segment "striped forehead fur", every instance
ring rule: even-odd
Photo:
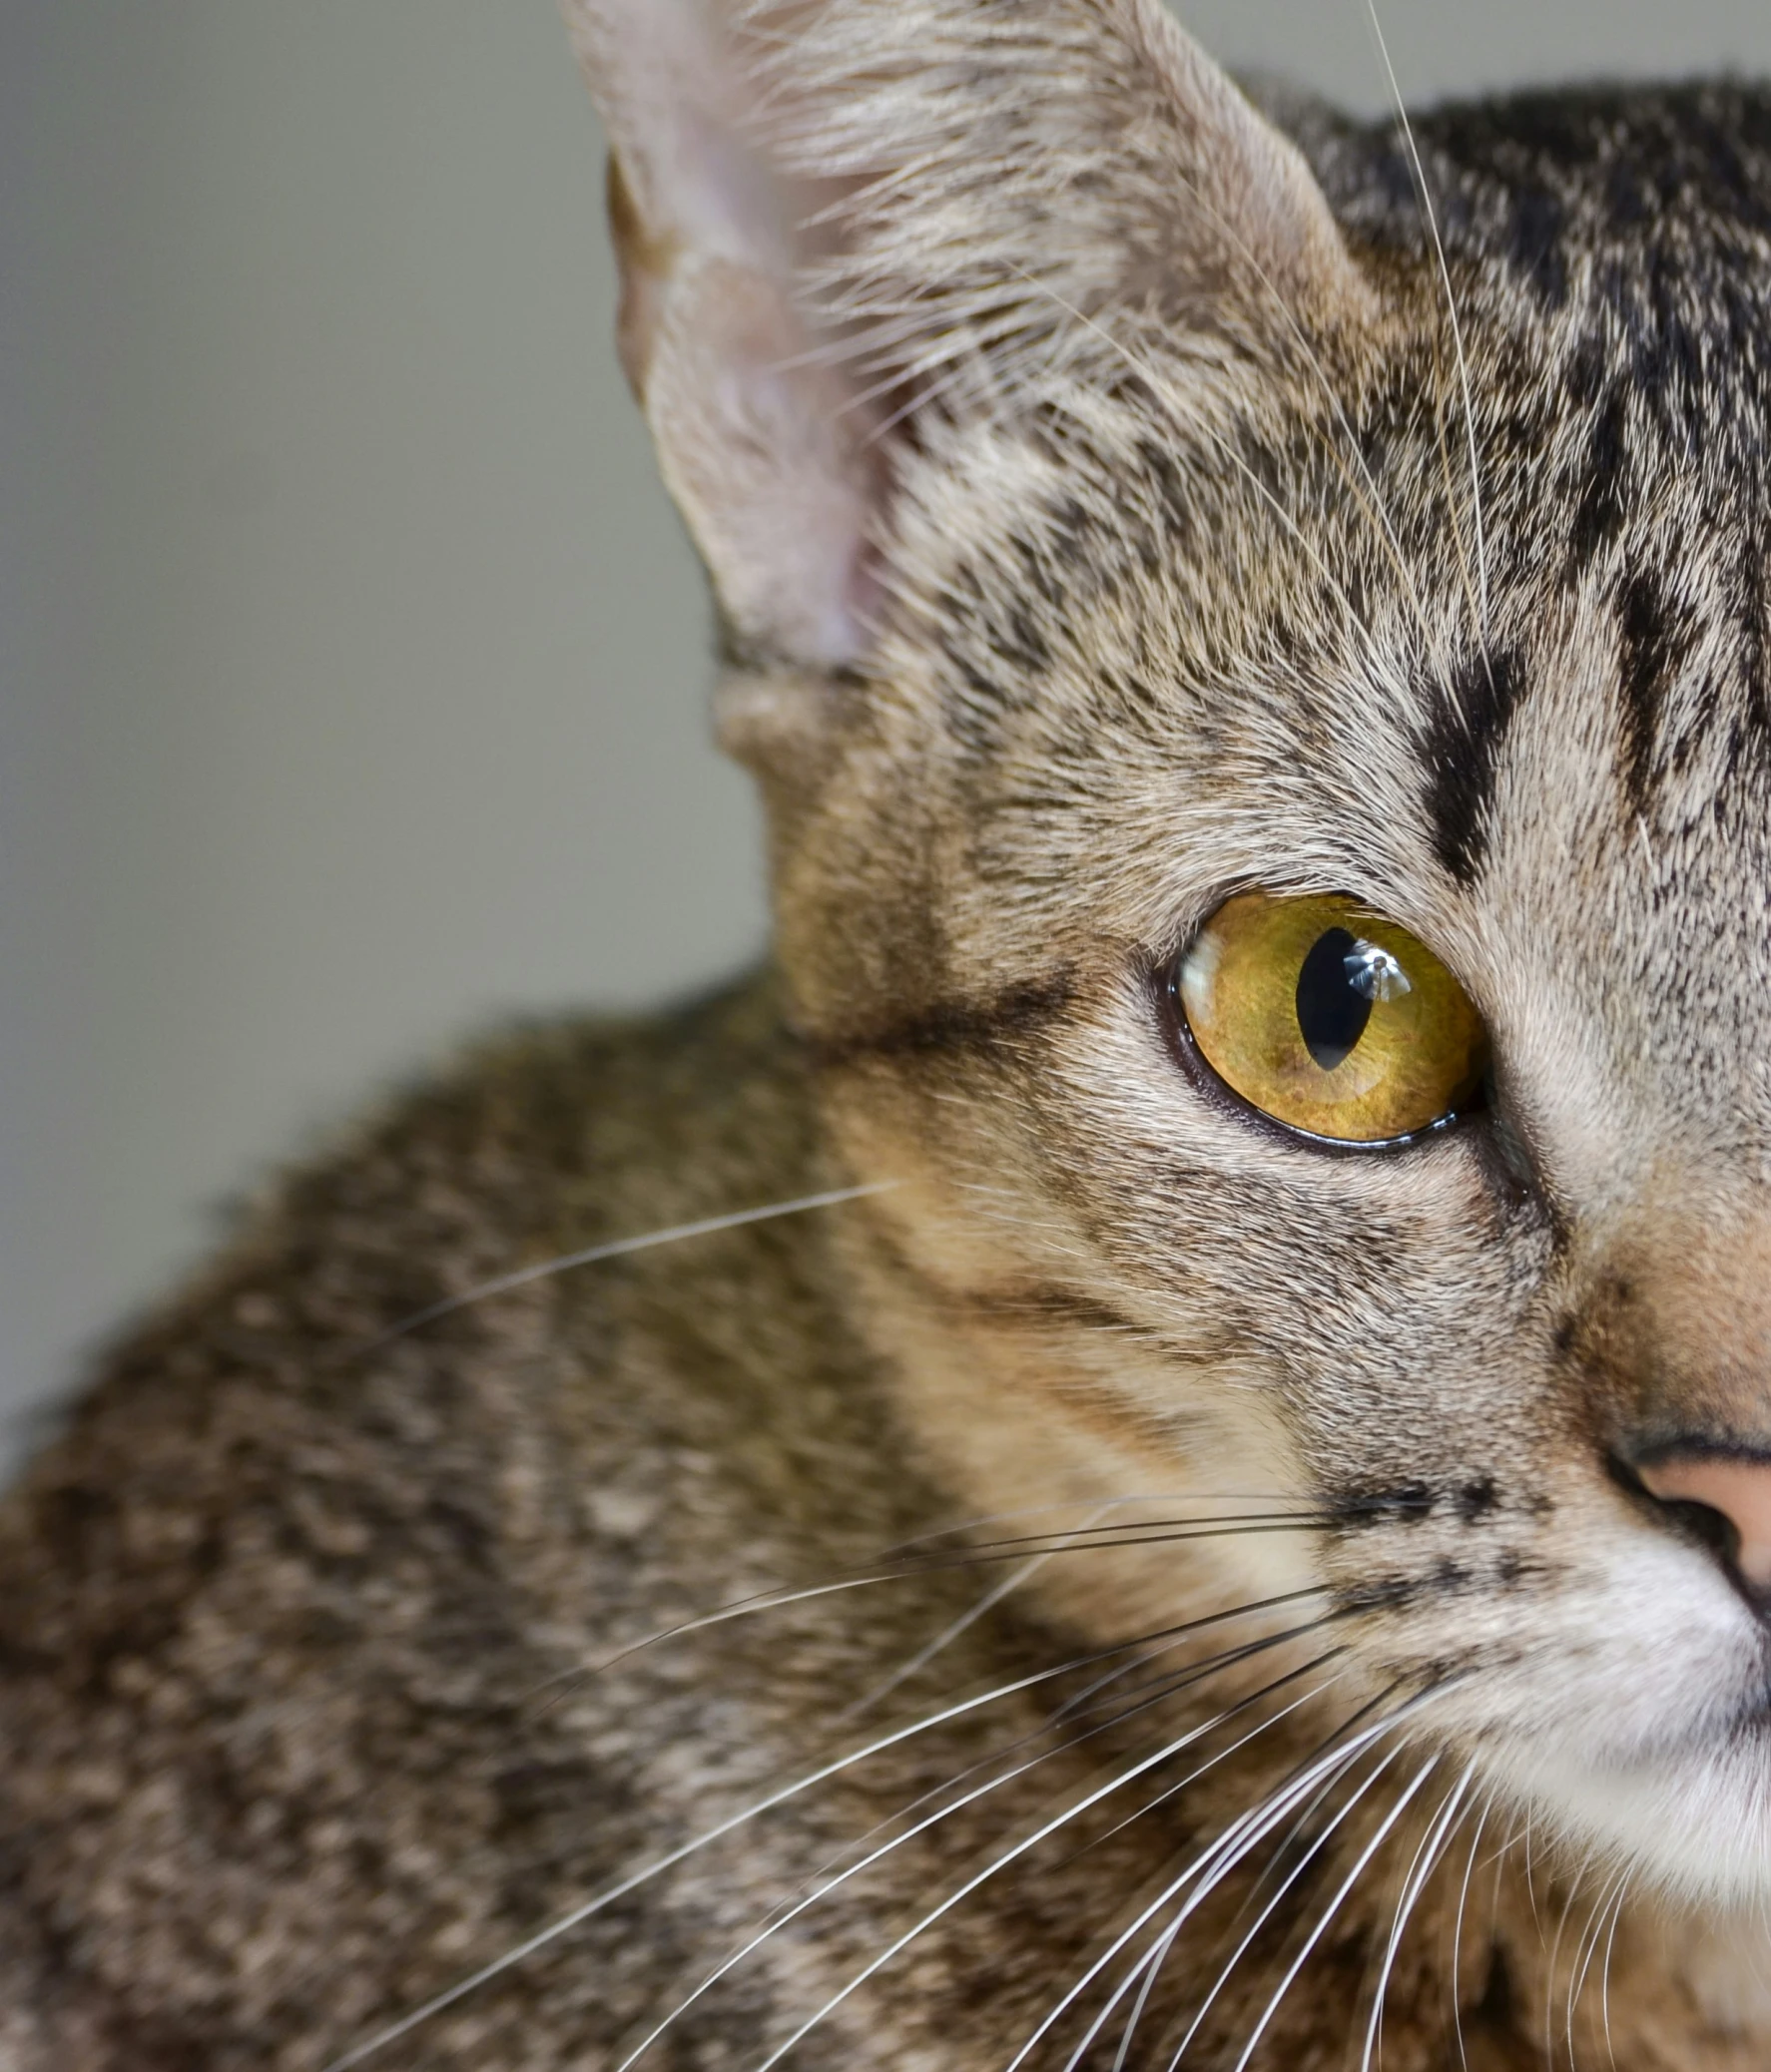
[[[1325,374],[1271,304],[1265,349],[1225,351],[1203,368],[1197,337],[1094,329],[1079,363],[1029,357],[995,393],[999,433],[1049,457],[1006,469],[1019,493],[994,522],[975,509],[963,568],[939,570],[969,704],[985,696],[980,639],[1024,703],[1033,662],[1092,600],[1146,571],[1189,594],[1175,616],[1199,639],[1238,646],[1296,645],[1304,619],[1321,638],[1358,596],[1368,625],[1395,622],[1385,647],[1420,679],[1414,725],[1441,855],[1456,879],[1477,868],[1511,715],[1539,689],[1542,628],[1588,595],[1609,623],[1621,806],[1687,848],[1718,811],[1750,834],[1765,780],[1764,593],[1771,262],[1762,226],[1771,171],[1739,147],[1718,166],[1707,138],[1753,136],[1764,114],[1744,91],[1701,90],[1594,101],[1585,133],[1531,156],[1531,111],[1429,119],[1419,130],[1468,343],[1496,616],[1487,660],[1455,566],[1471,492],[1455,439],[1461,401],[1448,374],[1450,347],[1424,278],[1420,209],[1390,130],[1304,124],[1305,138],[1354,247],[1369,262],[1410,264],[1416,334],[1377,353],[1339,352]],[[1659,183],[1655,239],[1627,238],[1639,205],[1623,183]],[[1262,492],[1278,486],[1274,504],[1315,514],[1305,557]],[[1285,571],[1290,609],[1267,610],[1262,569]],[[1402,572],[1431,607],[1431,626],[1399,596]],[[1407,569],[1400,573],[1372,506],[1380,497]],[[1291,673],[1256,668],[1265,698]],[[1230,438],[1257,482],[1224,465]],[[1244,506],[1242,526],[1222,523],[1225,502]],[[961,439],[936,467],[973,450]]]

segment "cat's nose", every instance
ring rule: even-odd
[[[1694,1506],[1713,1515],[1719,1529],[1707,1534],[1751,1589],[1771,1593],[1771,1459],[1690,1452],[1675,1453],[1635,1469],[1641,1483],[1656,1500],[1670,1507]]]

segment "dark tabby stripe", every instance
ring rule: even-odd
[[[1639,572],[1626,579],[1618,601],[1621,745],[1623,777],[1630,804],[1637,813],[1646,814],[1651,802],[1662,707],[1690,652],[1693,634],[1685,618],[1651,573]]]
[[[1450,874],[1462,885],[1474,884],[1484,862],[1488,837],[1488,816],[1506,732],[1527,685],[1522,660],[1509,649],[1469,656],[1446,686],[1433,686],[1426,699],[1428,722],[1416,745],[1429,775],[1425,800],[1435,852]]]
[[[1628,508],[1628,457],[1626,387],[1621,379],[1613,381],[1591,420],[1584,483],[1575,515],[1570,544],[1570,567],[1575,574],[1582,573],[1601,552],[1621,535]]]
[[[873,1028],[823,1031],[806,1036],[808,1050],[819,1064],[840,1065],[859,1057],[987,1047],[1016,1034],[1040,1027],[1062,1011],[1073,996],[1069,973],[1057,973],[1041,981],[1021,983],[983,1001],[938,1001],[908,1016],[882,1023]]]

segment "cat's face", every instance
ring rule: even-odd
[[[1398,141],[1315,128],[1321,185],[1147,9],[1075,0],[1029,8],[843,3],[775,16],[801,44],[772,79],[794,177],[836,177],[840,211],[814,257],[834,346],[793,392],[778,376],[790,305],[720,279],[742,242],[724,227],[693,290],[630,298],[629,351],[745,661],[722,691],[724,726],[775,795],[781,955],[837,1133],[860,1177],[899,1183],[877,1202],[860,1270],[905,1357],[906,1401],[937,1456],[986,1506],[1210,1488],[1310,1510],[1312,1530],[1125,1557],[1056,1586],[1063,1612],[1116,1638],[1164,1606],[1324,1588],[1360,1690],[1420,1699],[1419,1726],[1573,1840],[1610,1846],[1672,1888],[1745,1897],[1771,1892],[1771,1634],[1755,1600],[1758,1454],[1771,1453],[1771,716],[1766,703],[1766,430],[1771,414],[1771,114],[1734,96],[1604,104],[1547,138],[1541,111],[1429,124],[1421,140],[1445,269]],[[1182,974],[1211,917],[1253,887],[1286,900],[1342,894],[1436,955],[1487,1031],[1486,1093],[1405,1143],[1354,1149],[1287,1126],[1285,1098],[1241,1100],[1207,1062]],[[770,369],[738,460],[669,397],[672,321]],[[756,517],[756,447],[798,443],[814,461]],[[630,224],[641,286],[674,277]]]

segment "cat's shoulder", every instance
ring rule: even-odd
[[[494,1041],[396,1099],[271,1193],[203,1278],[120,1343],[67,1424],[0,1509],[0,1968],[21,2067],[309,2062],[316,2037],[346,2037],[429,1994],[649,1844],[650,1763],[694,1737],[705,1692],[692,1683],[577,1682],[575,1672],[722,1599],[888,1534],[886,1455],[833,1289],[827,1230],[816,1211],[592,1260],[400,1330],[415,1315],[501,1276],[814,1192],[825,1177],[800,1054],[765,978],[648,1021],[541,1025]],[[628,1957],[588,1944],[606,1980],[647,1954],[626,1923]],[[512,1981],[512,2019],[535,1982]]]

